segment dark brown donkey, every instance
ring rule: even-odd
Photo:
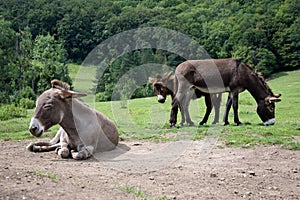
[[[189,88],[194,87],[205,93],[212,93],[229,92],[230,96],[226,106],[226,110],[224,118],[225,124],[229,124],[228,119],[228,115],[231,105],[233,106],[234,114],[234,122],[238,125],[242,124],[239,119],[238,114],[238,94],[247,89],[257,102],[257,113],[265,125],[273,125],[275,122],[275,102],[281,101],[279,98],[282,94],[274,94],[265,81],[262,76],[258,75],[251,67],[244,63],[234,59],[214,59],[212,60],[209,59],[205,60],[189,60],[182,63],[176,68],[175,75],[178,80],[178,89],[172,105],[175,109],[178,103],[183,111],[185,107],[181,105],[184,100],[185,95]]]
[[[209,94],[201,92],[200,90],[194,89],[190,89],[185,96],[184,103],[182,103],[185,108],[183,113],[181,109],[181,119],[180,126],[182,126],[186,121],[188,125],[193,126],[194,122],[191,120],[190,115],[188,109],[191,98],[199,98],[205,95],[206,111],[205,115],[203,119],[200,123],[201,126],[206,123],[213,107],[215,108],[215,115],[213,123],[214,124],[218,123],[219,119],[219,114],[221,98],[221,94],[218,95],[216,94],[209,95]],[[153,88],[158,98],[158,103],[165,103],[167,95],[170,95],[173,101],[175,96],[178,84],[173,73],[172,72],[168,74],[161,76],[159,75],[155,78],[149,78],[149,82],[152,83]],[[169,123],[171,123],[170,127],[175,127],[177,122],[178,106],[174,106],[171,110]]]
[[[59,148],[58,153],[62,158],[67,158],[71,156],[75,159],[87,159],[95,152],[111,150],[115,148],[119,140],[118,132],[114,123],[101,113],[88,107],[88,106],[75,98],[85,96],[86,94],[71,91],[68,84],[54,79],[51,83],[52,84],[52,88],[42,93],[37,100],[34,116],[32,117],[29,129],[32,134],[37,137],[42,135],[44,131],[58,123],[61,127],[54,138],[49,142],[41,142],[30,144],[27,149],[34,152],[49,151]]]

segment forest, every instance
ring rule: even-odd
[[[162,27],[183,33],[199,43],[209,54],[213,58],[236,58],[248,63],[266,77],[275,72],[300,68],[300,0],[145,0],[141,1],[137,0],[54,0],[50,1],[42,0],[1,0],[0,5],[0,103],[4,104],[8,103],[21,104],[26,107],[30,107],[38,94],[49,87],[50,80],[56,78],[73,84],[69,74],[68,63],[82,63],[90,51],[94,49],[98,44],[119,33],[129,30],[146,27]],[[97,100],[102,101],[110,100],[115,84],[124,73],[136,66],[143,64],[143,58],[148,57],[146,62],[161,63],[175,69],[176,65],[183,61],[183,58],[170,52],[152,48],[144,50],[137,50],[115,59],[106,70],[96,84]],[[145,97],[153,94],[150,86],[146,85],[134,93],[133,97]]]

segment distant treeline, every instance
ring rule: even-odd
[[[109,38],[124,31],[142,27],[161,27],[171,29],[183,33],[197,41],[209,54],[213,58],[235,57],[250,64],[256,69],[267,76],[274,72],[300,67],[300,0],[161,0],[126,1],[106,0],[34,0],[30,1],[18,0],[1,0],[0,5],[0,103],[18,102],[20,98],[34,98],[29,97],[31,93],[36,94],[49,87],[49,82],[53,77],[70,82],[69,72],[66,63],[71,62],[81,63],[91,50],[99,44]],[[116,59],[106,71],[97,84],[98,100],[109,100],[117,80],[127,71],[143,63],[143,58],[147,56],[154,61],[175,68],[183,59],[179,56],[166,51],[160,51],[156,49],[150,49],[145,51],[135,51]],[[152,94],[148,85],[144,88],[135,93],[135,97],[140,97]]]

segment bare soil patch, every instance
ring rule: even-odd
[[[176,152],[176,148],[169,143],[154,143],[147,141],[129,141],[121,142],[121,148],[128,150],[114,154],[110,157],[103,153],[104,159],[97,159],[100,155],[85,161],[75,161],[71,159],[61,159],[54,152],[44,153],[35,153],[29,152],[24,148],[32,141],[0,141],[1,148],[0,161],[0,199],[105,199],[138,199],[142,198],[153,199],[159,199],[164,197],[168,199],[289,199],[300,199],[300,152],[283,149],[279,146],[259,146],[250,149],[222,147],[222,144],[209,146],[203,141],[190,142],[183,151]],[[167,149],[171,149],[174,154],[167,152],[162,156],[154,157],[155,161],[154,166],[146,160],[133,158],[137,155],[142,156],[159,150],[163,153]],[[164,165],[155,167],[155,165],[160,162]],[[139,172],[137,166],[142,166]],[[178,158],[172,160],[171,156]],[[140,165],[142,161],[146,162]]]

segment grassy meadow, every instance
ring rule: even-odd
[[[220,123],[216,125],[211,125],[215,111],[213,111],[207,124],[200,127],[194,126],[169,129],[169,115],[171,107],[171,101],[169,96],[165,104],[159,104],[155,97],[127,100],[129,101],[98,102],[90,106],[103,113],[115,122],[119,129],[121,140],[151,140],[155,142],[161,142],[173,140],[186,139],[198,140],[207,137],[217,137],[227,145],[232,146],[249,148],[258,144],[267,145],[279,144],[286,148],[296,150],[300,150],[300,111],[300,95],[299,91],[300,85],[300,70],[288,72],[282,72],[275,75],[268,82],[274,93],[282,93],[282,102],[276,103],[276,124],[273,126],[264,126],[256,113],[256,103],[251,95],[246,91],[240,94],[239,101],[239,116],[244,125],[242,126],[236,126],[233,122],[233,114],[232,109],[229,116],[230,126],[223,126],[222,117],[225,110],[225,105],[227,98],[227,94],[223,94],[220,118]],[[28,110],[26,117],[0,121],[0,139],[9,140],[21,140],[34,138],[27,129],[34,110]],[[198,124],[205,112],[204,97],[191,102],[189,110],[193,121]],[[43,137],[52,137],[58,128],[57,125],[45,133]],[[180,121],[180,113],[177,120]]]

